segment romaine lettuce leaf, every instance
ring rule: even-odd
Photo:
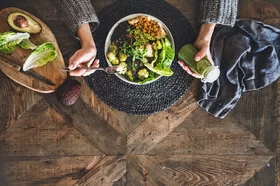
[[[169,76],[173,75],[173,71],[170,68],[170,66],[175,57],[175,53],[172,48],[171,45],[170,41],[166,38],[162,39],[161,38],[162,49],[159,55],[155,66],[154,65],[153,63],[150,64],[146,62],[143,62],[146,67],[150,70],[162,76]]]
[[[22,40],[19,44],[20,47],[24,49],[29,49],[33,50],[37,48],[38,47],[34,44],[28,39],[23,39],[25,40]]]
[[[144,67],[145,66],[150,70],[162,76],[169,76],[173,75],[174,72],[168,67],[164,69],[158,66],[154,67],[150,64],[148,63],[144,63]]]
[[[56,48],[51,42],[46,42],[48,43],[44,43],[37,47],[30,55],[25,62],[23,66],[23,71],[26,71],[32,68],[34,68],[42,66],[53,60],[57,57],[57,53]]]
[[[15,49],[16,47],[22,40],[27,39],[31,36],[27,33],[17,33],[9,31],[9,32],[0,33],[0,51],[6,53],[12,53]]]

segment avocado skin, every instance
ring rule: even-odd
[[[7,19],[8,24],[15,30],[17,31],[30,33],[31,34],[36,34],[40,33],[42,29],[41,25],[32,18],[26,14],[25,14],[21,12],[14,12],[10,14],[9,15]],[[17,20],[18,16],[23,17],[26,19],[28,25],[23,25],[23,27],[16,26],[22,23],[19,23],[15,24],[15,20]]]
[[[71,80],[69,79],[65,82],[57,89],[56,94],[57,99],[61,104],[69,106],[69,105],[73,105],[77,100],[81,92],[81,83],[76,80]]]

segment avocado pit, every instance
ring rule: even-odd
[[[17,31],[30,33],[31,34],[37,34],[41,32],[42,28],[41,26],[37,21],[27,14],[22,12],[13,12],[8,15],[7,20],[8,23],[11,27],[12,28]]]
[[[28,20],[23,16],[21,15],[17,15],[14,21],[14,23],[17,27],[21,28],[25,28],[29,26]]]

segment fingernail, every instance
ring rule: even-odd
[[[72,70],[74,67],[74,65],[72,64],[67,67]]]
[[[199,61],[201,59],[200,56],[198,56],[194,58],[196,59],[194,60]]]

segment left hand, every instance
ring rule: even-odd
[[[71,71],[68,73],[72,76],[87,76],[93,73],[94,73],[95,70],[87,70],[81,67],[99,67],[99,60],[97,59],[95,59],[97,51],[95,47],[93,46],[90,47],[84,47],[75,52],[73,56],[70,57],[69,62],[69,67],[68,67]]]

